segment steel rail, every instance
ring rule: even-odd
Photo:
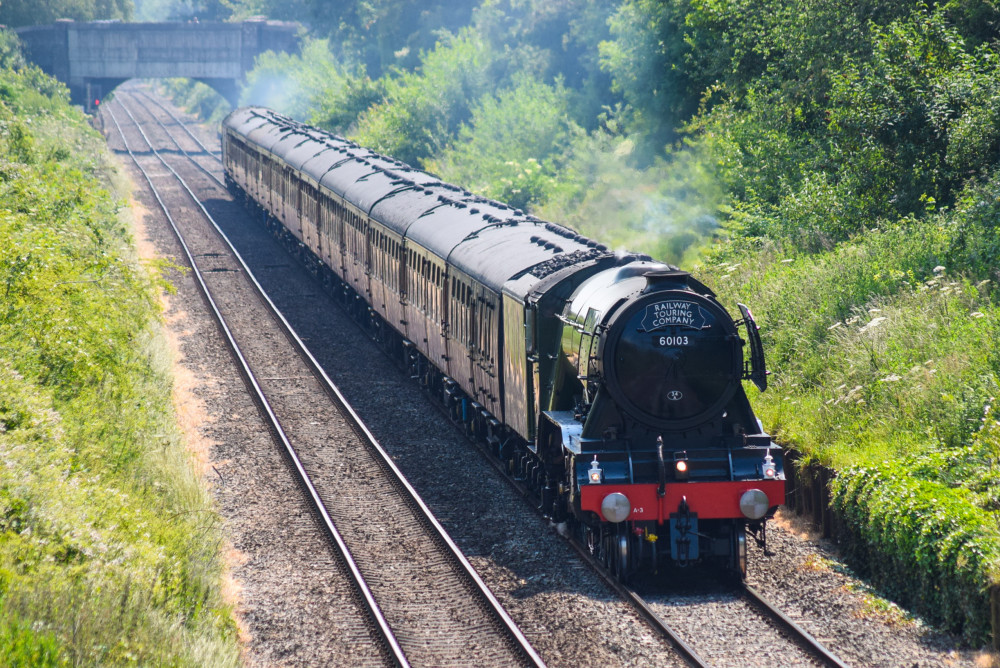
[[[142,129],[136,124],[138,129],[153,152],[175,176],[200,208],[219,236],[230,249],[264,304],[281,324],[284,332],[321,383],[328,395],[341,410],[365,445],[376,457],[378,462],[389,474],[394,484],[401,490],[422,521],[431,529],[434,536],[445,548],[455,563],[472,584],[484,603],[489,607],[523,658],[533,666],[545,666],[543,661],[517,626],[415,490],[303,342],[257,280],[242,257],[213,218],[183,180],[152,146]],[[119,102],[125,111],[131,115],[125,106]]]
[[[827,666],[838,668],[848,668],[848,664],[845,663],[831,652],[803,628],[797,624],[765,598],[751,586],[744,584],[740,593],[749,603],[769,617],[791,636],[793,641],[797,643]]]
[[[240,373],[251,390],[258,405],[262,410],[272,430],[281,442],[292,462],[301,482],[306,489],[315,510],[320,517],[340,556],[347,567],[373,624],[396,665],[406,667],[410,665],[349,550],[303,466],[247,361],[213,298],[188,246],[183,235],[149,175],[137,159],[113,110],[109,107],[108,112],[120,135],[130,157],[145,179],[160,207],[170,224],[186,258],[201,292],[226,340],[231,353],[238,364]],[[157,158],[179,179],[176,173],[155,150],[140,127],[135,124]],[[128,113],[127,109],[119,102],[120,106]]]
[[[661,634],[677,651],[688,664],[696,668],[708,668],[711,664],[706,661],[664,620],[650,607],[648,603],[632,589],[614,577],[589,551],[576,537],[566,536],[567,541],[598,574],[609,587],[633,606],[654,630]]]
[[[191,153],[182,148],[180,144],[162,122],[156,119],[154,115],[150,114],[154,121],[160,125],[180,152],[195,166],[218,184],[221,188],[226,189],[225,183],[213,172],[202,165],[192,157]],[[182,124],[180,120],[171,115],[174,120],[183,127],[194,140],[204,149],[207,154],[212,155],[221,165],[222,161],[216,156],[210,153],[206,147]],[[120,92],[114,99],[131,117],[132,115],[122,100]],[[133,94],[130,90],[126,89],[126,96]],[[149,113],[148,109],[139,105],[145,111]]]
[[[681,656],[688,665],[694,668],[707,668],[711,665],[707,662],[664,620],[633,590],[609,573],[606,567],[592,555],[586,546],[573,536],[560,533],[563,537],[609,588],[629,603],[655,632],[662,636]],[[449,416],[443,406],[436,402],[432,402],[445,418],[455,426],[484,457],[489,464],[520,494],[523,500],[537,512],[538,496],[506,470],[502,462],[498,459],[480,442],[471,438],[461,429],[461,425]]]
[[[200,146],[205,154],[211,157],[221,164],[222,160],[218,153],[205,145],[190,129],[187,124],[180,118],[168,107],[162,104],[156,97],[151,95],[142,88],[129,86],[123,89],[129,95],[141,96],[162,110],[193,140]],[[119,91],[123,90],[119,87]]]
[[[700,668],[712,665],[704,659],[633,589],[613,576],[602,563],[592,555],[587,547],[576,536],[561,534],[568,543],[579,553],[582,558],[612,590],[630,603],[649,625],[672,645],[689,665]],[[775,623],[790,636],[789,640],[811,655],[823,665],[835,668],[851,668],[845,663],[750,586],[743,583],[738,593],[750,604]],[[531,490],[506,470],[502,462],[495,457],[492,452],[481,443],[471,438],[461,429],[461,425],[451,418],[439,403],[432,402],[445,418],[455,426],[484,457],[495,470],[521,495],[523,500],[538,511],[538,496]]]

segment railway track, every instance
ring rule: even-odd
[[[682,625],[669,620],[669,610],[681,610],[680,616],[698,619],[700,605],[716,606],[721,604],[710,595],[700,602],[696,596],[679,597],[668,595],[648,600],[641,594],[609,577],[603,567],[596,563],[580,543],[573,541],[574,545],[605,579],[608,585],[633,606],[657,632],[669,641],[689,665],[787,665],[791,666],[804,665],[842,666],[846,665],[780,612],[749,589],[726,594],[724,603],[733,612],[722,616],[730,620],[742,618],[740,622],[719,631],[737,638],[754,637],[753,656],[748,657],[731,647],[722,650],[690,634]],[[185,134],[198,147],[186,149],[180,144],[186,140],[170,136],[179,153],[196,155],[218,162],[218,158],[185,127]],[[171,118],[174,125],[184,127],[180,119],[150,96],[142,95]],[[518,488],[518,482],[508,476],[501,466],[484,451],[495,467]],[[533,504],[527,490],[519,488],[523,495]],[[747,643],[739,640],[735,646],[744,647]],[[216,185],[222,181],[215,177]]]
[[[282,445],[343,563],[371,630],[371,641],[386,662],[401,665],[544,665],[532,647],[266,295],[188,183],[198,179],[222,182],[191,155],[213,155],[203,146],[187,151],[151,110],[123,88],[106,111],[134,163],[170,222],[252,393]],[[159,151],[136,116],[144,114],[177,147],[177,151]],[[166,201],[164,181],[182,186],[185,200]]]
[[[653,594],[641,588],[634,588],[622,585],[623,595],[637,598],[636,605],[644,608],[654,624],[662,624],[683,640],[687,648],[693,655],[688,657],[694,665],[739,668],[746,666],[825,666],[831,668],[846,668],[846,664],[807,632],[749,586],[712,591],[712,586],[700,586],[697,591],[680,592],[673,588],[661,594]],[[725,626],[719,627],[717,620],[726,620]]]
[[[632,605],[652,627],[668,641],[689,665],[701,668],[728,666],[743,668],[747,666],[823,666],[827,668],[848,668],[847,664],[752,587],[745,584],[710,593],[696,592],[681,595],[667,587],[666,591],[652,595],[616,579],[580,539],[567,535],[567,541],[604,581],[607,586]],[[537,507],[538,500],[530,489],[509,473],[503,463],[477,441],[475,447],[511,485],[519,491],[526,502]],[[725,626],[707,630],[703,627],[708,619],[725,619]],[[727,608],[723,613],[715,609],[709,616],[702,611],[708,606]],[[741,651],[734,654],[733,646],[742,647]],[[440,414],[451,420],[443,409]]]

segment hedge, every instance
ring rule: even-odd
[[[848,539],[845,546],[849,563],[894,600],[917,611],[930,621],[962,636],[968,642],[975,645],[988,643],[992,632],[990,614],[990,588],[1000,583],[1000,534],[995,517],[973,504],[972,492],[933,481],[915,479],[906,463],[886,463],[876,466],[847,468],[840,471],[832,487],[832,505],[843,519]]]

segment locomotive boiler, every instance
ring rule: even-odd
[[[746,574],[746,535],[764,542],[764,526],[784,497],[782,453],[755,418],[742,381],[766,388],[764,357],[756,323],[745,305],[735,321],[708,288],[688,273],[635,253],[617,253],[568,229],[473,194],[334,135],[304,125],[261,107],[236,110],[222,122],[223,152],[227,184],[359,319],[385,348],[509,469],[536,493],[540,509],[555,522],[571,526],[619,578],[664,563],[717,562],[738,577]]]

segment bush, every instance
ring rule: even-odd
[[[840,471],[833,485],[833,506],[845,520],[850,539],[846,545],[850,561],[867,577],[894,599],[918,611],[931,621],[961,635],[971,644],[985,645],[991,636],[989,587],[1000,583],[1000,534],[993,516],[970,503],[970,494],[937,483],[914,479],[906,465],[885,463],[875,467],[849,467]]]
[[[218,124],[232,109],[232,105],[217,91],[206,84],[192,79],[177,78],[161,80],[162,92],[171,98],[177,106],[211,124]]]
[[[657,159],[646,169],[637,166],[636,147],[639,138],[624,131],[626,112],[618,108],[602,114],[600,127],[589,134],[576,130],[561,162],[556,181],[548,199],[536,207],[541,217],[563,223],[614,248],[648,253],[656,259],[691,266],[705,247],[705,242],[717,234],[727,199],[717,178],[712,156],[695,147],[676,148],[668,157]]]
[[[989,284],[950,276],[942,263],[950,252],[950,237],[937,220],[882,232],[873,232],[821,255],[785,256],[774,247],[736,252],[705,265],[702,272],[720,294],[751,305],[762,328],[769,365],[773,372],[770,390],[753,401],[767,425],[805,451],[835,466],[877,461],[941,447],[957,447],[967,444],[983,407],[997,390],[1000,367],[996,362],[1000,350],[993,335],[1000,313],[990,300]]]
[[[238,659],[232,614],[221,599],[218,521],[176,429],[162,343],[157,337],[155,277],[135,261],[121,204],[104,188],[115,181],[103,140],[59,93],[50,97],[24,85],[26,79],[46,80],[39,73],[0,71],[0,305],[0,561],[0,656],[29,665],[118,665],[131,663],[166,665],[235,665]]]
[[[259,56],[252,71],[247,75],[247,83],[241,95],[241,103],[267,106],[302,121],[311,122],[331,130],[344,133],[353,126],[359,115],[382,97],[383,91],[381,84],[374,83],[365,74],[363,68],[350,68],[339,63],[331,51],[329,41],[305,38],[300,54],[292,54],[268,52]]]
[[[578,129],[568,118],[568,100],[565,89],[560,85],[552,87],[526,76],[520,78],[512,89],[500,92],[496,98],[488,94],[472,106],[470,122],[462,126],[453,145],[425,163],[427,169],[474,192],[500,200],[516,208],[524,208],[544,202],[552,191],[571,138]]]
[[[496,60],[488,44],[472,30],[466,28],[456,36],[444,38],[433,51],[424,54],[419,72],[399,72],[385,81],[385,99],[362,114],[351,138],[363,145],[418,167],[427,159],[437,154],[448,145],[461,126],[471,119],[471,105],[488,93],[493,93],[497,85],[492,68]]]

